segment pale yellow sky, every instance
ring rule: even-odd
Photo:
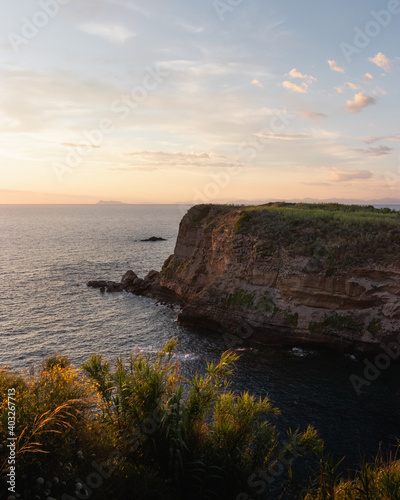
[[[26,0],[8,5],[9,13],[0,20],[3,41],[0,45],[0,203],[95,203],[101,199],[137,203],[181,203],[306,198],[338,198],[359,199],[400,198],[399,66],[397,12],[389,13],[391,23],[378,26],[377,35],[361,48],[354,39],[356,26],[363,30],[375,19],[372,0],[356,6],[342,0],[335,2],[335,8],[307,0],[301,3],[292,0],[275,6],[262,2],[243,2],[222,12],[211,2],[194,2],[149,0],[145,6],[134,0],[89,0],[59,4],[58,12],[39,28],[33,24],[41,7]]]

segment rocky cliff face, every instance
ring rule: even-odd
[[[400,328],[400,220],[390,220],[387,229],[384,223],[352,220],[344,222],[328,214],[316,218],[260,207],[253,211],[239,207],[201,205],[191,208],[181,222],[174,254],[168,258],[154,283],[164,290],[168,290],[184,305],[179,319],[182,323],[206,327],[244,337],[267,344],[323,344],[345,349],[356,346],[370,348],[397,338]]]
[[[351,207],[335,206],[331,209],[300,205],[285,206],[271,205],[250,207],[199,205],[192,208],[182,219],[174,253],[168,258],[160,272],[152,271],[142,280],[129,270],[119,283],[104,281],[91,282],[87,284],[108,292],[126,291],[182,305],[178,320],[185,324],[213,329],[229,335],[247,338],[264,344],[287,345],[325,345],[344,350],[378,350],[382,343],[400,342],[400,214],[387,214],[371,207],[359,207],[360,213]]]

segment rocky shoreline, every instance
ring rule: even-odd
[[[87,286],[92,288],[99,289],[101,293],[108,293],[121,292],[125,291],[139,296],[144,296],[164,302],[168,304],[181,305],[181,301],[177,295],[171,290],[160,285],[160,272],[152,270],[146,275],[144,279],[139,278],[131,269],[125,273],[120,282],[118,282],[107,280],[92,280],[87,282]]]
[[[387,248],[382,241],[383,249],[359,245],[359,241],[364,242],[377,227],[350,223],[343,228],[334,222],[289,217],[269,209],[257,209],[254,213],[242,207],[210,205],[200,205],[192,208],[182,219],[174,252],[165,262],[161,271],[150,271],[143,280],[132,271],[128,271],[119,282],[107,281],[91,281],[86,284],[103,292],[119,292],[123,291],[182,306],[178,319],[182,324],[210,329],[235,337],[248,338],[255,342],[268,345],[324,346],[347,352],[378,351],[381,345],[396,341],[400,330],[400,266],[393,253],[399,247]],[[393,243],[399,242],[400,226],[396,223],[389,227]],[[324,255],[331,250],[336,254],[336,262]],[[343,230],[350,231],[351,238],[343,237]],[[354,256],[354,264],[350,262],[347,255]],[[312,253],[303,243],[312,245]],[[335,267],[326,267],[333,261]],[[283,229],[276,230],[280,223]]]

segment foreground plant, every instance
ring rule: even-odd
[[[340,476],[338,469],[341,462],[335,463],[330,457],[321,459],[320,466],[320,471],[303,500],[400,500],[400,460],[397,459],[397,455],[391,456],[385,461],[379,453],[373,464],[365,463],[356,471],[353,479],[346,479]]]
[[[323,444],[316,430],[309,426],[305,431],[290,430],[283,436],[278,433],[274,424],[280,412],[268,398],[258,398],[246,392],[237,395],[230,390],[230,381],[239,356],[227,350],[217,363],[208,363],[204,371],[187,380],[180,375],[178,362],[174,354],[177,344],[173,338],[155,355],[133,354],[126,359],[118,358],[113,365],[99,355],[93,355],[79,370],[64,357],[58,355],[47,359],[37,373],[14,372],[6,368],[0,369],[1,410],[0,417],[0,436],[3,443],[7,436],[7,391],[11,387],[16,389],[17,429],[18,498],[29,500],[75,500],[81,498],[126,500],[130,498],[141,500],[218,499],[299,498],[305,484],[298,483],[295,466],[300,465],[303,481],[306,474],[302,456],[312,453],[314,463],[320,461],[319,475],[310,486],[305,499],[369,500],[400,500],[400,465],[395,459],[364,466],[353,480],[340,479],[339,464],[322,457]],[[2,487],[5,481],[7,451],[4,446],[0,451],[0,459],[3,466]],[[0,500],[9,496],[0,489]]]
[[[121,449],[126,460],[121,464],[121,471],[129,471],[134,466],[144,465],[165,481],[165,487],[174,498],[231,498],[237,492],[248,490],[254,472],[265,475],[270,465],[285,464],[285,471],[289,470],[291,461],[285,461],[281,458],[291,453],[296,457],[309,452],[322,450],[322,443],[314,429],[310,428],[305,432],[289,432],[284,443],[280,443],[280,438],[275,428],[267,417],[278,416],[279,412],[268,398],[256,398],[246,392],[238,395],[229,390],[229,378],[233,373],[238,357],[235,353],[228,351],[222,354],[219,363],[208,363],[204,374],[196,374],[192,379],[183,381],[178,371],[178,364],[173,354],[178,341],[172,339],[158,354],[156,359],[140,354],[131,357],[125,362],[119,357],[114,370],[101,356],[94,355],[82,367],[95,383],[103,401],[103,419],[113,434],[116,445]]]

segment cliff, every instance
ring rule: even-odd
[[[185,324],[204,327],[254,340],[265,344],[292,345],[320,344],[346,349],[358,346],[368,350],[397,338],[400,328],[400,216],[387,209],[339,205],[313,205],[277,203],[253,207],[206,205],[194,206],[182,219],[174,253],[167,259],[160,273],[151,272],[144,280],[129,275],[130,292],[166,297],[183,305],[178,320]]]

